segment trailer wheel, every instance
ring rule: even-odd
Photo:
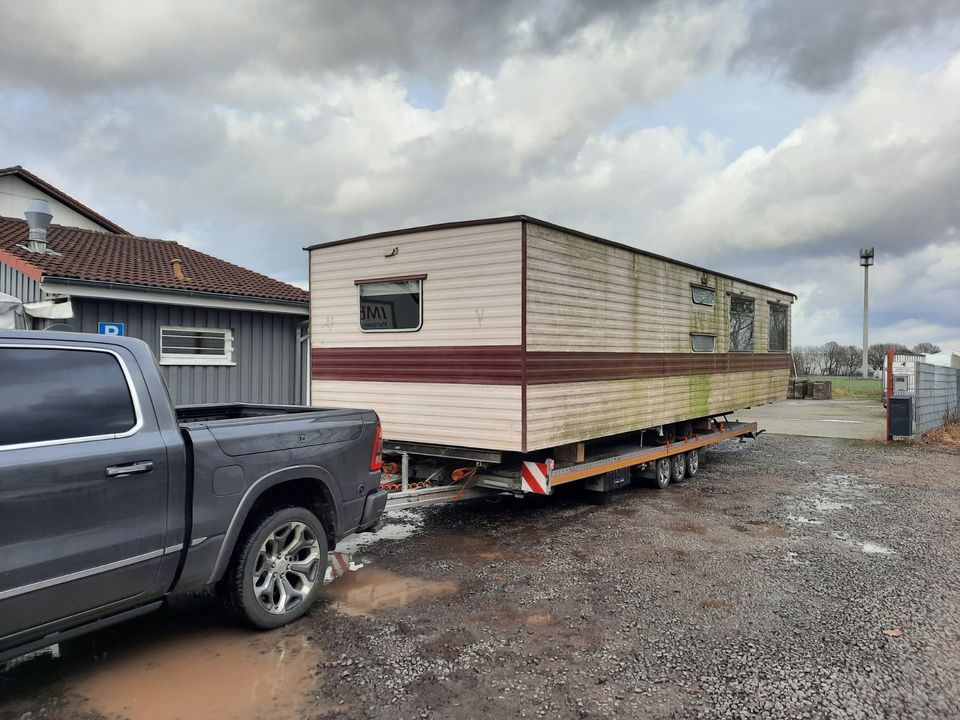
[[[302,507],[283,507],[267,514],[241,538],[237,552],[218,589],[222,602],[229,613],[242,622],[259,629],[270,629],[282,626],[304,615],[313,603],[322,584],[327,565],[328,546],[324,527],[314,514]]]
[[[697,449],[692,449],[686,455],[686,476],[691,479],[697,475],[699,467],[699,453]]]
[[[654,477],[656,485],[660,489],[666,489],[670,483],[671,477],[671,468],[669,458],[661,458],[656,461]]]
[[[670,457],[671,480],[676,483],[682,482],[686,475],[687,464],[686,461],[686,455],[682,453]]]

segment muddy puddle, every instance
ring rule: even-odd
[[[111,717],[117,716],[137,720],[166,720],[170,718],[218,718],[244,720],[269,716],[273,718],[299,718],[300,708],[313,686],[312,674],[321,657],[304,639],[249,635],[246,631],[221,630],[155,643],[136,650],[70,684],[68,689],[82,698],[89,709]]]
[[[315,670],[322,657],[320,650],[302,636],[283,630],[258,634],[226,624],[214,603],[187,601],[168,615],[162,612],[56,646],[56,650],[15,664],[0,675],[0,716],[28,702],[35,710],[35,700],[56,705],[55,717],[99,716],[132,720],[169,720],[175,718],[222,718],[226,720],[252,720],[268,716],[278,720],[301,717],[301,708],[315,686]]]
[[[370,616],[382,611],[404,606],[421,599],[440,597],[455,593],[458,588],[457,583],[450,581],[435,581],[413,577],[401,576],[386,570],[366,566],[363,570],[344,574],[323,588],[320,595],[321,601],[325,599],[334,609],[345,614]]]

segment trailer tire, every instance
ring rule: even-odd
[[[686,455],[686,478],[693,478],[697,475],[699,468],[699,464],[700,458],[698,449],[692,449]]]
[[[290,506],[267,511],[241,538],[235,554],[217,590],[224,607],[235,619],[251,627],[266,630],[283,626],[303,616],[314,602],[323,583],[328,561],[328,546],[326,532],[320,520],[310,511],[302,507]]]
[[[682,482],[686,475],[686,469],[687,465],[686,460],[686,454],[681,453],[670,457],[670,464],[671,478],[672,482],[677,483]]]
[[[664,457],[657,460],[654,469],[654,480],[655,484],[658,489],[665,489],[669,486],[671,478],[671,467],[669,458]]]

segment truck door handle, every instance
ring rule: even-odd
[[[110,466],[105,469],[106,477],[118,477],[151,472],[153,468],[153,461],[149,460],[145,460],[123,465]]]

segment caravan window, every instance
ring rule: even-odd
[[[752,352],[754,347],[754,299],[738,297],[730,297],[730,351],[735,352]]]
[[[786,305],[770,303],[769,308],[770,313],[769,320],[769,341],[768,350],[771,352],[788,352],[788,335],[789,307]]]
[[[692,285],[692,300],[694,304],[706,305],[711,307],[715,305],[715,291],[712,289],[707,287]]]
[[[419,330],[422,325],[422,283],[425,276],[388,279],[373,281],[356,281],[359,291],[359,311],[360,329],[365,332],[411,332]]]
[[[702,334],[691,334],[691,340],[692,350],[695,352],[713,352],[715,348],[715,336]]]

